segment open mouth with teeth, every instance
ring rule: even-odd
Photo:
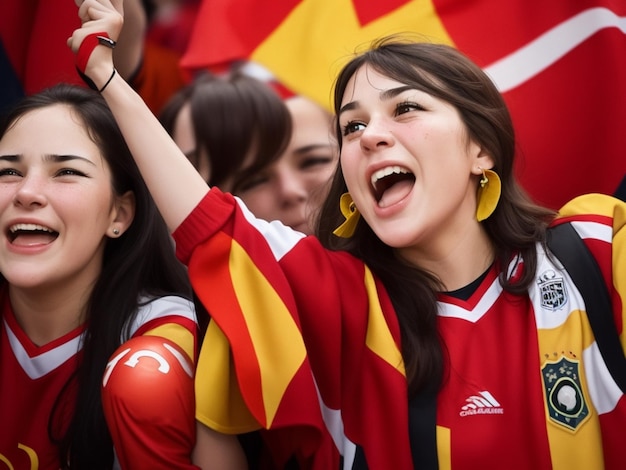
[[[10,227],[8,236],[11,243],[16,245],[27,246],[48,244],[53,241],[58,237],[59,233],[47,227],[36,224],[15,224]]]
[[[415,181],[415,175],[407,169],[399,166],[389,166],[376,171],[371,177],[371,182],[374,196],[380,207],[387,207],[398,202],[408,195],[412,189]]]

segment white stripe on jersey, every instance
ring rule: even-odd
[[[28,376],[34,380],[44,376],[58,367],[76,354],[82,347],[82,340],[84,333],[50,350],[31,358],[5,320],[3,320],[4,326],[6,332],[12,349],[17,361]]]
[[[601,355],[595,340],[590,346],[583,351],[583,361],[585,365],[585,372],[589,393],[593,404],[599,414],[607,413],[611,411],[616,407],[617,403],[623,394],[620,388],[614,381]]]
[[[255,217],[246,206],[241,199],[234,197],[247,221],[259,232],[263,235],[273,253],[276,260],[279,260],[293,248],[300,240],[306,236],[305,234],[297,231],[279,221],[275,221],[269,222]]]
[[[179,316],[197,322],[195,308],[192,301],[178,296],[166,296],[157,298],[140,307],[133,323],[131,324],[130,333],[132,337],[138,329],[150,321],[167,316]],[[140,303],[148,301],[148,298],[141,298]],[[129,338],[122,338],[122,342],[127,339]]]
[[[588,238],[597,239],[608,243],[612,243],[613,234],[612,227],[598,222],[578,221],[573,221],[572,225],[575,229],[581,238],[585,239]]]
[[[37,379],[54,370],[77,353],[82,347],[82,340],[84,333],[37,356],[30,357],[25,349],[6,321],[3,320],[11,348],[18,362],[27,375],[32,379]],[[154,300],[140,307],[137,316],[131,326],[131,336],[142,326],[152,320],[166,316],[173,315],[189,319],[196,322],[195,308],[192,302],[184,298],[176,296],[165,296]],[[144,302],[148,299],[140,299]],[[126,339],[122,338],[122,342]]]
[[[438,302],[440,316],[458,318],[474,323],[481,319],[492,307],[499,297],[503,290],[499,280],[496,278],[489,287],[476,306],[471,311],[461,306],[456,305],[443,302]]]

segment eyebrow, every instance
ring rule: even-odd
[[[80,156],[74,155],[67,155],[49,154],[44,155],[44,161],[48,161],[56,163],[77,160],[83,161],[92,165],[95,166],[95,163],[88,159]],[[23,159],[22,155],[13,154],[15,155],[0,155],[0,161],[14,162],[18,162]]]
[[[399,95],[409,90],[415,90],[416,88],[412,86],[406,85],[381,91],[379,97],[382,101],[390,99]],[[338,114],[341,115],[345,111],[356,109],[359,107],[358,101],[352,101],[341,107]]]
[[[320,149],[325,149],[332,148],[332,145],[329,143],[320,143],[318,144],[312,144],[301,147],[299,147],[295,149],[295,153],[299,154],[303,154],[308,152],[313,151]]]

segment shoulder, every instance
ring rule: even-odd
[[[120,346],[114,353],[108,363],[103,377],[101,393],[103,410],[121,468],[192,468],[189,462],[194,440],[194,413],[195,407],[192,363],[186,355],[174,342],[159,336],[139,336],[131,339]]]
[[[140,299],[139,309],[134,321],[130,326],[130,332],[132,337],[142,333],[145,328],[167,323],[175,323],[194,327],[197,322],[195,307],[191,300],[180,296],[170,295],[161,297]]]
[[[594,239],[610,243],[616,239],[618,234],[626,232],[626,202],[611,196],[600,194],[587,194],[573,199],[564,205],[559,211],[558,218],[554,221],[555,225],[566,222],[571,222],[575,229],[583,239],[590,240]]]
[[[626,218],[626,202],[612,196],[595,193],[577,196],[565,204],[559,211],[559,218],[583,218],[614,219],[619,220],[623,223]]]
[[[103,404],[111,408],[122,407],[133,410],[140,415],[152,416],[169,403],[181,399],[193,401],[193,365],[187,354],[174,342],[162,337],[146,335],[133,338],[121,345],[112,355],[106,367],[102,383]]]

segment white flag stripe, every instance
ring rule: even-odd
[[[607,8],[598,7],[586,10],[576,15],[554,27],[519,49],[488,66],[484,70],[492,79],[501,92],[506,92],[524,83],[550,66],[587,39],[602,29],[616,27],[626,34],[626,17],[620,17]]]

